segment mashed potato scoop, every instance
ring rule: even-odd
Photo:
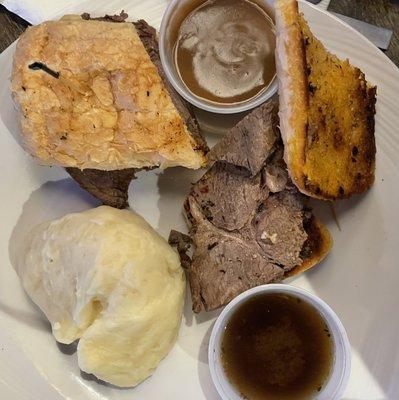
[[[185,287],[184,274],[177,254],[159,234],[155,232],[143,218],[130,211],[103,206],[85,212],[67,215],[60,219],[42,224],[33,229],[26,240],[24,249],[19,256],[16,268],[24,288],[33,301],[39,306],[51,323],[53,334],[58,342],[69,344],[79,339],[77,352],[79,365],[82,370],[115,385],[125,387],[135,386],[149,376],[168,353],[176,340],[181,319]]]

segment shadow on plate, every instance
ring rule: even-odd
[[[70,344],[59,343],[61,342],[56,341],[56,344],[60,352],[66,355],[73,355],[76,353],[78,344],[78,340],[77,340]]]
[[[1,303],[0,304],[0,311],[4,313],[14,319],[22,322],[32,328],[37,330],[51,332],[51,325],[45,317],[41,312],[39,308],[31,301],[29,297],[25,295],[28,302],[31,303],[32,307],[38,309],[34,312],[31,312],[16,308],[16,307]]]
[[[19,116],[11,98],[10,82],[11,72],[11,68],[12,62],[8,62],[5,67],[0,73],[0,77],[3,83],[0,89],[0,98],[8,100],[2,102],[0,109],[0,117],[4,124],[11,134],[17,143],[22,147],[22,142],[20,133]],[[12,58],[13,50],[11,49],[7,49],[4,53],[9,54]]]
[[[213,326],[213,322],[212,325],[208,329],[205,334],[200,345],[198,356],[197,369],[201,388],[205,398],[208,400],[219,400],[220,398],[215,388],[211,378],[209,369],[208,350],[209,342]]]
[[[341,221],[344,217],[346,213],[351,212],[358,207],[360,207],[361,203],[367,200],[369,193],[364,194],[366,195],[360,196],[356,196],[346,200],[339,200],[331,202],[312,199],[309,200],[309,205],[312,209],[315,215],[319,218],[326,224],[333,224],[338,230],[341,226]]]
[[[16,269],[18,253],[20,254],[26,235],[37,225],[44,222],[61,217],[68,213],[77,212],[93,207],[97,207],[100,203],[89,194],[80,188],[77,183],[70,179],[64,179],[57,181],[45,182],[40,188],[32,192],[29,198],[25,203],[23,207],[22,212],[12,232],[9,242],[9,255],[12,266]]]
[[[88,194],[79,188],[79,186],[71,179],[62,179],[62,180],[51,182],[47,182],[38,189],[32,192],[29,198],[24,205],[20,216],[11,234],[8,248],[11,265],[16,269],[18,256],[23,248],[25,237],[34,226],[43,222],[60,217],[68,213],[81,211],[99,204]],[[51,326],[37,306],[25,294],[26,300],[36,309],[32,312],[19,309],[12,304],[6,304],[0,303],[0,310],[15,319],[33,328],[51,332]]]
[[[195,325],[200,325],[214,320],[218,317],[222,310],[222,308],[213,311],[207,312],[203,311],[197,314],[193,312],[192,307],[191,293],[190,292],[189,284],[187,284],[186,292],[185,301],[183,312],[184,320],[185,325],[190,327],[194,324]]]
[[[183,204],[186,197],[190,191],[192,184],[196,182],[203,174],[205,170],[191,170],[180,167],[166,169],[158,175],[158,180],[157,180],[159,195],[158,205],[159,213],[158,228],[159,232],[167,238],[171,230],[174,229],[186,233],[187,229],[183,214]]]
[[[117,389],[122,390],[127,388],[121,388],[110,384],[100,379],[99,379],[94,375],[80,370],[80,377],[85,381],[91,382],[114,389]],[[69,344],[64,344],[59,342],[55,342],[60,352],[66,355],[70,356],[71,355],[75,355],[77,351],[77,347],[79,342],[79,340],[77,340],[72,343],[68,345]]]
[[[219,138],[225,134],[233,127],[250,112],[250,111],[233,114],[221,114],[213,113],[194,107],[194,112],[196,116],[202,131],[207,137],[213,135],[217,135]]]
[[[383,203],[380,191],[375,187],[364,195],[334,203],[334,207],[341,229],[338,229],[326,204],[315,202],[314,212],[324,221],[328,223],[334,239],[334,248],[322,265],[307,272],[306,277],[316,294],[332,306],[341,319],[346,329],[352,346],[369,376],[369,384],[382,395],[377,398],[392,398],[390,393],[398,394],[399,384],[392,376],[392,371],[396,371],[398,361],[397,350],[399,346],[399,320],[396,316],[399,305],[397,290],[398,273],[396,268],[392,268],[392,257],[399,254],[398,243],[394,244],[391,238],[395,233],[389,232],[392,228],[389,221],[385,221],[381,209]]]
[[[80,371],[80,377],[85,381],[100,385],[100,386],[119,391],[125,391],[134,390],[134,387],[120,387],[109,383],[97,378],[95,375],[87,373],[81,370]],[[151,378],[151,376],[150,376],[140,383],[141,384],[146,381],[146,380]]]

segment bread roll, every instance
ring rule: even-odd
[[[28,28],[18,42],[14,58],[12,81],[13,96],[20,113],[22,133],[26,148],[41,164],[74,167],[81,169],[114,170],[160,166],[164,168],[177,165],[196,169],[204,165],[206,147],[197,133],[198,126],[188,126],[187,116],[183,115],[172,98],[175,94],[168,90],[156,66],[152,61],[133,23],[85,20],[78,16],[67,16],[58,21],[50,21]]]

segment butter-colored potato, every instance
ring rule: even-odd
[[[126,387],[136,385],[149,376],[168,353],[176,340],[181,319],[185,287],[185,279],[177,254],[160,235],[155,232],[143,218],[130,211],[103,206],[85,212],[67,215],[60,219],[42,224],[35,228],[27,238],[24,250],[17,261],[17,272],[28,295],[39,306],[51,323],[54,336],[60,342],[68,344],[78,339],[78,361],[81,369],[115,385]]]

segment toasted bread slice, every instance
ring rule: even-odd
[[[94,20],[86,20],[78,16],[69,16],[57,21],[50,21],[27,29],[19,40],[14,58],[12,85],[13,96],[21,114],[22,135],[27,149],[41,164],[108,171],[159,166],[164,168],[177,165],[195,169],[205,165],[206,146],[188,121],[187,115],[183,115],[174,101],[174,94],[168,88],[145,46],[144,39],[148,41],[156,34],[151,32],[143,39],[139,32],[140,24]],[[152,54],[158,50],[153,47]]]
[[[300,191],[310,196],[328,200],[348,197],[368,190],[374,182],[375,156],[374,120],[376,96],[376,88],[368,84],[363,73],[357,68],[351,66],[348,60],[343,61],[327,51],[323,45],[312,33],[302,15],[299,14],[297,0],[278,0],[276,4],[277,58],[277,74],[279,81],[280,111],[280,127],[285,146],[285,159],[292,179]]]

